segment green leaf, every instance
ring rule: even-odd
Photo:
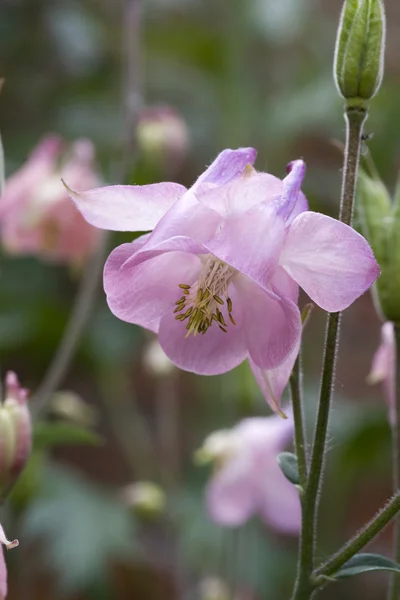
[[[377,554],[361,553],[354,556],[337,572],[333,575],[335,579],[341,579],[361,574],[366,572],[381,571],[388,571],[400,573],[400,564],[397,563],[381,555]]]
[[[298,462],[297,457],[293,453],[287,452],[282,452],[277,456],[277,460],[280,468],[285,477],[292,483],[295,485],[300,485],[299,477]]]
[[[65,445],[100,445],[103,439],[98,434],[83,427],[71,423],[59,422],[46,422],[42,421],[35,425],[33,437],[34,448],[44,448]]]

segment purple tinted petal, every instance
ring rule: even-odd
[[[260,498],[259,511],[264,521],[276,530],[288,534],[296,535],[300,532],[301,518],[301,508],[298,491],[285,477],[282,473],[280,469],[275,456],[265,468],[265,476],[260,479]]]
[[[118,318],[147,328],[157,333],[161,316],[168,311],[172,314],[174,308],[174,304],[182,294],[182,290],[178,287],[180,283],[191,283],[197,277],[201,267],[201,263],[197,256],[187,252],[175,251],[151,254],[147,253],[140,264],[135,264],[134,259],[140,256],[140,249],[144,244],[143,240],[138,240],[130,244],[123,244],[113,251],[106,262],[104,274],[104,285],[110,309]]]
[[[192,189],[196,189],[201,183],[214,183],[219,185],[223,185],[240,176],[248,164],[253,165],[255,161],[257,153],[255,149],[251,148],[240,148],[235,150],[227,149],[221,152],[214,161],[202,175],[197,180]]]
[[[301,286],[314,302],[327,311],[332,312],[343,310],[368,289],[379,275],[379,269],[370,247],[365,239],[350,227],[330,217],[315,212],[304,212],[296,217],[288,230],[280,259],[280,263],[294,280]]]
[[[67,188],[70,195],[79,210],[87,221],[98,228],[119,231],[145,231],[152,230],[159,221],[172,206],[187,190],[182,185],[166,182],[140,186],[110,186],[98,188],[83,192],[77,192]]]
[[[262,369],[273,369],[282,363],[288,356],[298,342],[301,330],[301,321],[299,309],[292,301],[284,296],[279,296],[270,291],[263,289],[245,277],[237,277],[234,281],[243,311],[244,326],[249,354],[254,363]]]
[[[308,202],[304,194],[300,191],[298,195],[296,204],[295,205],[293,210],[287,220],[286,223],[287,226],[291,224],[291,223],[295,218],[295,217],[301,213],[309,210]]]
[[[260,284],[264,286],[276,268],[284,238],[284,221],[277,216],[271,204],[263,203],[254,208],[248,213],[239,217],[226,219],[219,233],[211,240],[205,244],[211,253]]]
[[[296,160],[288,164],[288,174],[283,181],[283,193],[279,205],[278,213],[287,221],[290,217],[297,203],[302,183],[305,173],[305,163],[301,160]]]
[[[300,335],[298,341],[286,359],[279,366],[274,369],[262,369],[255,364],[253,360],[249,359],[250,366],[258,384],[266,400],[274,412],[283,415],[281,408],[281,399],[283,392],[287,385],[300,348]]]
[[[0,548],[0,599],[3,600],[6,598],[8,589],[7,580],[7,569],[5,561],[3,548]]]
[[[212,479],[207,488],[207,505],[211,518],[216,522],[222,525],[229,526],[236,526],[243,523],[255,512],[256,508],[257,496],[253,474],[251,461],[251,457],[244,453],[227,462],[216,474]]]
[[[368,376],[367,380],[369,384],[382,383],[385,396],[389,409],[391,422],[395,422],[396,418],[396,347],[394,331],[394,326],[392,322],[387,322],[382,326],[381,333],[381,343],[373,359],[371,370]]]
[[[221,311],[227,324],[226,333],[214,322],[204,335],[199,334],[186,337],[187,331],[184,323],[175,319],[175,315],[171,311],[165,314],[161,321],[159,333],[159,341],[162,348],[171,361],[182,369],[202,375],[215,375],[227,372],[239,365],[247,356],[246,341],[240,304],[236,295],[235,289],[231,286],[229,292],[233,306],[233,310],[236,326],[231,324],[225,305],[221,307]]]
[[[211,184],[203,184],[196,189],[196,196],[201,203],[212,208],[226,218],[238,216],[249,211],[254,207],[264,202],[278,202],[282,194],[283,189],[283,185],[281,180],[267,173],[258,173],[253,170],[232,181],[230,184],[223,186],[218,186]]]

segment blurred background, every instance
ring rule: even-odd
[[[7,555],[10,599],[134,600],[282,600],[289,598],[295,572],[297,539],[275,533],[256,519],[237,529],[222,529],[207,518],[203,494],[211,470],[194,466],[193,455],[210,431],[231,426],[245,416],[270,414],[246,364],[222,377],[202,378],[178,371],[160,359],[147,332],[116,319],[108,309],[100,286],[74,358],[35,431],[33,455],[1,513],[6,532],[20,540],[20,547]],[[308,162],[304,189],[312,209],[336,216],[338,211],[344,131],[341,102],[331,76],[334,44],[341,2],[318,0],[143,0],[141,78],[145,106],[172,106],[184,123],[174,130],[165,156],[153,152],[154,137],[143,135],[131,168],[130,179],[141,183],[169,178],[189,186],[224,147],[255,146],[259,151],[256,167],[283,178],[288,161],[302,157]],[[59,133],[68,143],[85,137],[94,143],[97,175],[106,183],[117,182],[118,165],[123,155],[122,57],[123,0],[0,0],[0,76],[6,79],[0,97],[0,122],[8,177],[18,170],[44,134]],[[344,315],[330,445],[320,524],[322,557],[332,551],[368,519],[390,494],[390,439],[386,407],[379,388],[369,388],[365,382],[381,329],[369,294],[358,300]],[[3,374],[11,368],[34,394],[42,382],[66,326],[83,271],[35,256],[15,256],[2,252],[0,276],[0,365]],[[373,104],[367,124],[371,154],[384,180],[392,190],[397,178],[400,144],[398,109],[400,98],[400,4],[387,0],[388,38],[384,84]],[[313,424],[324,333],[324,314],[316,308],[304,336],[305,395],[309,425]],[[327,588],[320,598],[382,598],[387,575],[368,575]],[[138,507],[125,488],[138,480],[159,484],[166,496],[155,493]],[[374,544],[375,551],[390,552],[390,528]],[[114,234],[106,241],[109,249],[133,237],[129,235]]]

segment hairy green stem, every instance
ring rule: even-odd
[[[302,394],[301,352],[300,351],[295,364],[290,379],[290,383],[295,435],[294,436],[296,454],[298,462],[300,486],[305,489],[307,481],[307,461],[306,440],[304,422]]]
[[[396,403],[395,410],[393,411],[394,417],[392,424],[392,457],[393,479],[393,485],[394,493],[397,493],[400,487],[400,325],[396,323],[394,327],[396,346],[396,381],[395,385]],[[400,594],[400,577],[396,574],[392,575],[389,589],[388,600],[399,600]],[[394,540],[394,560],[400,563],[400,519],[398,516],[395,523]]]
[[[314,561],[317,527],[319,495],[323,474],[326,450],[326,443],[336,364],[341,313],[329,313],[327,320],[327,324],[322,376],[317,420],[315,431],[308,481],[302,501],[302,527],[299,554],[298,571],[292,600],[309,600],[312,596],[315,585],[311,580],[311,576],[314,566]],[[351,226],[356,188],[357,174],[360,156],[362,129],[368,113],[364,109],[347,107],[345,112],[346,126],[346,141],[340,211],[340,220],[346,224]]]
[[[323,564],[314,572],[313,577],[315,579],[321,576],[331,576],[347,562],[351,558],[373,539],[377,535],[382,531],[382,530],[397,513],[400,509],[400,489],[375,516],[350,540],[336,553],[328,560]]]

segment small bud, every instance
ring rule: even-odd
[[[171,375],[175,371],[176,367],[166,355],[162,349],[157,339],[154,339],[147,344],[144,352],[143,359],[144,366],[150,375],[158,377],[163,377]]]
[[[199,596],[199,600],[232,600],[232,596],[229,589],[228,585],[222,580],[216,577],[207,577],[200,583]]]
[[[82,426],[89,427],[93,426],[98,422],[99,416],[98,410],[83,400],[79,395],[72,391],[64,390],[55,393],[51,399],[49,406],[49,412],[56,417],[68,420]]]
[[[24,467],[29,457],[31,450],[32,439],[31,428],[31,419],[27,404],[28,391],[20,387],[17,377],[14,372],[7,372],[5,384],[6,392],[4,401],[0,407],[0,497],[4,495],[10,487],[14,484]]]
[[[396,194],[393,203],[386,188],[378,177],[372,178],[361,171],[358,183],[358,199],[357,208],[361,224],[362,232],[370,243],[381,270],[381,274],[373,288],[377,309],[384,321],[392,321],[400,324],[400,194]]]
[[[122,500],[127,506],[131,508],[134,513],[141,517],[148,518],[153,518],[159,516],[164,512],[166,501],[165,493],[160,486],[151,482],[140,481],[127,486],[121,491],[121,496]]]
[[[137,135],[138,145],[146,164],[163,174],[170,176],[177,172],[181,166],[188,152],[189,142],[188,130],[185,122],[178,112],[172,108],[167,106],[159,106],[146,109],[141,113],[137,129]]]
[[[362,101],[371,99],[377,92],[382,81],[384,65],[385,31],[385,14],[382,0],[345,0],[341,15],[340,23],[337,36],[334,63],[334,76],[336,85],[340,94],[345,98],[362,105]]]

